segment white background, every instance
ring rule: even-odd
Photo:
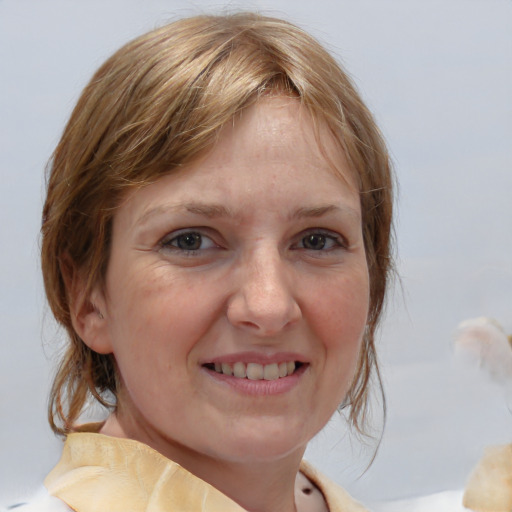
[[[330,424],[308,451],[308,458],[365,503],[461,488],[485,445],[512,441],[512,418],[503,389],[475,370],[454,364],[451,347],[453,330],[462,319],[483,315],[494,316],[512,333],[512,2],[508,0],[276,0],[229,3],[230,9],[255,9],[292,20],[315,35],[344,62],[377,118],[390,145],[400,185],[397,225],[400,284],[391,298],[379,346],[388,400],[388,420],[379,454],[370,469],[361,476],[373,452],[345,434],[343,423]],[[38,233],[44,188],[43,169],[84,84],[106,57],[130,39],[172,18],[219,10],[224,4],[170,0],[0,0],[0,318],[2,351],[0,361],[0,503],[39,484],[58,456],[59,446],[46,424],[46,397],[59,336],[45,307],[38,262]]]

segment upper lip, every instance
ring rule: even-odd
[[[201,365],[212,363],[221,363],[233,364],[238,362],[249,363],[255,363],[263,365],[292,361],[304,363],[308,362],[304,356],[300,354],[289,352],[281,352],[272,354],[268,354],[256,352],[240,352],[215,357],[201,361]]]

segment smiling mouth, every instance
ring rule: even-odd
[[[223,375],[232,376],[236,378],[254,380],[275,380],[289,376],[296,372],[296,371],[305,364],[297,361],[286,361],[288,362],[274,363],[265,365],[254,363],[235,362],[234,364],[226,363],[207,363],[203,365],[207,369]]]

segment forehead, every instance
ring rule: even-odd
[[[262,97],[255,103],[241,112],[220,130],[214,147],[197,159],[196,165],[215,167],[220,160],[227,164],[237,165],[237,162],[250,161],[256,170],[260,162],[275,164],[286,175],[287,168],[290,174],[296,173],[297,162],[301,162],[303,169],[317,174],[317,179],[327,179],[325,170],[352,188],[358,190],[356,173],[349,164],[340,141],[335,138],[325,121],[315,119],[297,98],[279,95]]]
[[[325,124],[314,122],[310,114],[297,99],[279,96],[263,98],[244,110],[220,130],[215,145],[192,162],[162,178],[152,185],[131,195],[130,203],[138,210],[151,210],[167,201],[194,202],[206,199],[215,204],[230,203],[253,204],[255,208],[266,208],[284,211],[291,200],[302,207],[314,207],[318,204],[341,204],[359,212],[359,193],[355,178],[342,149]]]
[[[260,99],[250,107],[239,114],[230,125],[225,126],[220,132],[226,144],[233,144],[235,138],[239,138],[239,142],[244,142],[243,135],[250,137],[256,132],[268,149],[270,151],[288,146],[294,154],[298,152],[309,159],[314,158],[323,158],[328,157],[334,164],[341,163],[345,171],[347,166],[344,151],[329,129],[326,122],[321,119],[314,119],[308,109],[302,104],[299,98],[282,96],[266,96]],[[292,149],[293,143],[301,143]]]

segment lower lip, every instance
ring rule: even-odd
[[[219,373],[209,369],[203,368],[211,378],[228,385],[239,393],[256,396],[267,396],[278,395],[286,393],[293,389],[297,385],[309,366],[308,364],[304,364],[291,375],[274,380],[252,380],[245,378],[239,378]]]

